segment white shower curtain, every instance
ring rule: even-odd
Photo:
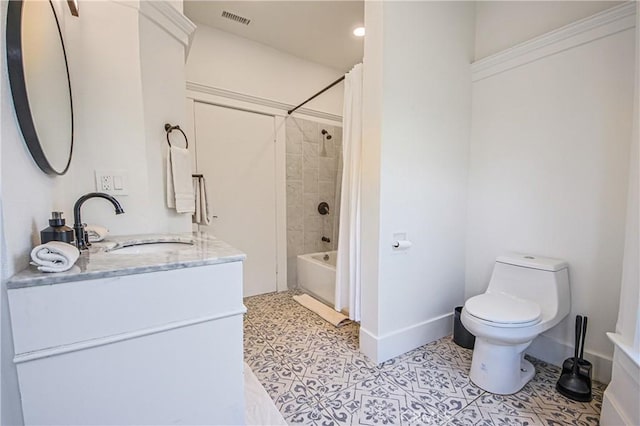
[[[361,256],[360,237],[361,197],[361,158],[362,136],[362,64],[358,64],[350,72],[346,74],[343,111],[343,168],[341,189],[339,230],[336,272],[336,310],[342,310],[348,307],[350,320],[360,321],[360,304],[361,282],[360,260]]]

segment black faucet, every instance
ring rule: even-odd
[[[111,202],[115,209],[115,214],[121,214],[125,212],[119,202],[112,196],[105,193],[93,192],[84,195],[79,198],[74,205],[74,223],[73,227],[75,232],[75,243],[78,249],[81,250],[87,249],[89,244],[85,236],[85,228],[83,223],[82,223],[80,210],[83,203],[89,199],[94,198],[103,198]]]

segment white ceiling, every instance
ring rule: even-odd
[[[299,57],[336,69],[346,72],[355,64],[362,61],[363,51],[363,38],[356,37],[351,33],[355,27],[362,26],[364,22],[364,0],[343,1],[208,1],[184,0],[184,14],[192,20],[272,47]],[[223,10],[252,20],[248,26],[221,17]]]

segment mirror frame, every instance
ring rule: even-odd
[[[62,171],[56,170],[48,160],[42,146],[40,137],[38,136],[29,102],[24,71],[22,44],[22,15],[24,0],[9,0],[7,11],[6,34],[7,66],[14,107],[22,134],[26,144],[35,162],[42,171],[50,175],[64,175],[69,168],[73,152],[74,138],[74,124],[73,103],[67,56],[59,21],[52,2],[48,0],[55,21],[63,53],[69,93],[69,106],[71,113],[71,138],[67,163]]]

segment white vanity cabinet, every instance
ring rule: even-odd
[[[242,259],[223,263],[149,272],[43,285],[25,286],[8,289],[17,369],[25,424],[140,425],[190,424],[227,425],[244,423],[242,324],[245,310],[242,301]]]

